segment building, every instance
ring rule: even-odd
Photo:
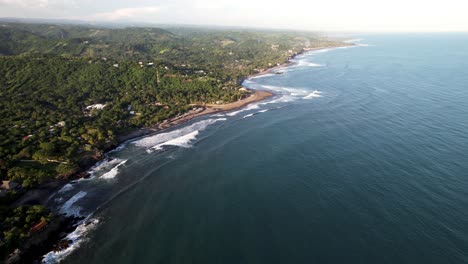
[[[17,188],[18,186],[19,188],[19,184],[15,182],[11,181],[2,181],[2,186],[1,184],[0,189],[5,190],[12,190]]]
[[[106,105],[107,104],[95,104],[93,105],[87,106],[86,109],[89,110],[96,109],[100,110],[104,108]]]
[[[43,220],[40,221],[40,222],[35,225],[30,229],[30,233],[34,233],[42,230],[46,227],[47,223],[47,221]]]
[[[27,140],[31,138],[33,135],[28,135],[26,136],[25,136],[21,139],[26,140]]]

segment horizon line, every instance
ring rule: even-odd
[[[308,29],[300,28],[278,27],[261,27],[249,26],[231,25],[209,24],[182,23],[160,22],[127,21],[123,20],[110,21],[100,20],[79,19],[65,18],[41,18],[35,17],[31,18],[27,17],[0,17],[0,22],[13,23],[48,24],[59,24],[82,25],[93,25],[102,26],[109,25],[129,27],[152,27],[163,26],[204,28],[226,28],[239,29],[258,30],[291,31],[298,31],[315,33],[352,34],[387,34],[410,33],[468,33],[468,29],[466,30],[391,30],[357,30],[345,29],[341,30],[337,29]],[[24,21],[2,21],[4,20],[26,20]]]

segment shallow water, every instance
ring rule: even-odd
[[[244,83],[248,87],[275,91],[275,97],[234,112],[201,118],[162,134],[137,140],[110,154],[114,160],[105,162],[95,169],[93,179],[73,183],[49,201],[65,211],[86,216],[98,209],[89,219],[96,219],[100,222],[90,226],[91,232],[84,232],[76,250],[48,256],[52,261],[72,252],[65,263],[448,263],[468,263],[468,34],[363,35],[365,46],[312,53],[299,57],[297,65],[282,70],[284,74],[251,79]]]

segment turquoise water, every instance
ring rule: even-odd
[[[245,85],[251,88],[272,90],[277,94],[274,98],[231,113],[204,117],[166,133],[131,142],[109,156],[115,159],[94,169],[94,179],[73,183],[50,200],[64,212],[87,215],[99,208],[88,220],[97,222],[81,227],[75,234],[83,237],[75,244],[76,249],[65,259],[66,263],[444,263],[468,263],[468,35],[464,34],[366,35],[361,46],[306,54],[298,58],[296,66],[280,70],[284,74],[246,80]],[[54,260],[68,252],[49,255]]]

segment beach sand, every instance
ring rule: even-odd
[[[138,129],[133,131],[129,133],[118,137],[119,144],[132,139],[144,136],[164,130],[182,124],[191,120],[195,118],[209,114],[233,110],[243,107],[251,103],[263,100],[274,95],[271,93],[266,91],[256,90],[251,91],[251,95],[238,101],[226,104],[218,104],[194,105],[193,109],[182,115],[165,120],[156,124],[152,126]]]

